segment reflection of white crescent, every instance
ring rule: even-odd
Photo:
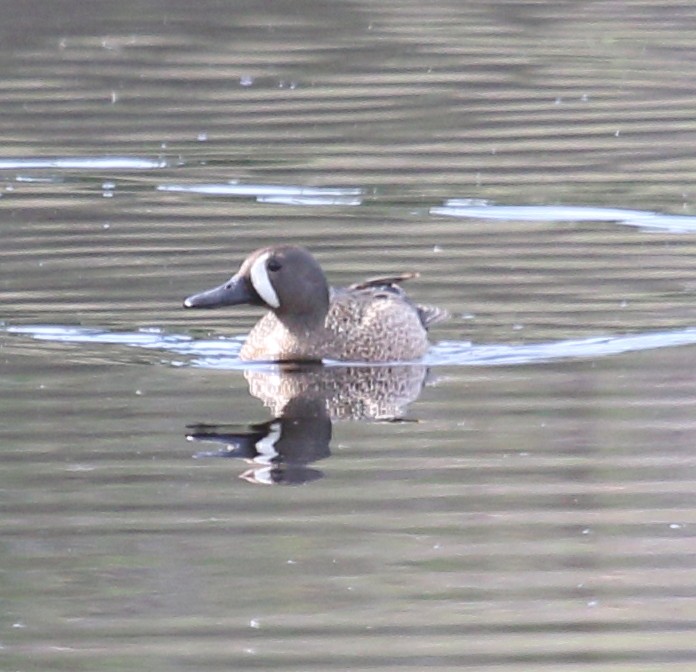
[[[282,435],[282,427],[280,421],[275,421],[270,424],[268,434],[258,441],[255,445],[258,455],[254,461],[263,464],[272,464],[273,460],[279,455],[276,445]]]

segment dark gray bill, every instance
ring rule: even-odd
[[[209,290],[187,297],[183,304],[185,308],[212,308],[230,305],[235,305],[247,303],[258,303],[259,299],[256,294],[245,279],[234,275],[229,281],[224,284]]]

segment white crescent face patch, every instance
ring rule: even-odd
[[[253,287],[266,304],[276,309],[280,307],[280,301],[267,273],[266,263],[271,253],[267,252],[258,257],[253,263],[250,270],[250,277]]]

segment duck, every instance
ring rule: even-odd
[[[245,340],[239,355],[242,361],[290,362],[322,362],[326,360],[361,363],[416,361],[422,359],[429,347],[428,330],[430,326],[446,318],[447,312],[435,306],[418,305],[410,299],[400,285],[403,281],[417,277],[417,273],[376,277],[342,288],[331,288],[319,263],[306,248],[292,245],[278,245],[258,249],[247,256],[236,273],[224,284],[192,295],[184,300],[184,307],[189,309],[212,308],[245,304],[266,308],[268,312],[257,322]]]

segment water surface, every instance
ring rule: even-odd
[[[641,3],[325,2],[215,3],[61,3],[14,6],[0,29],[0,138],[0,313],[1,563],[0,667],[19,670],[172,669],[380,670],[417,669],[690,670],[696,662],[695,459],[694,161],[693,74],[696,14],[689,3]],[[443,306],[453,318],[432,330],[432,349],[420,367],[355,373],[337,365],[318,377],[283,379],[274,367],[244,367],[237,357],[241,341],[259,315],[252,307],[199,314],[181,310],[182,297],[228,278],[249,251],[277,240],[311,247],[336,286],[372,275],[419,271],[408,290],[418,301]],[[284,439],[282,470],[271,448]]]

